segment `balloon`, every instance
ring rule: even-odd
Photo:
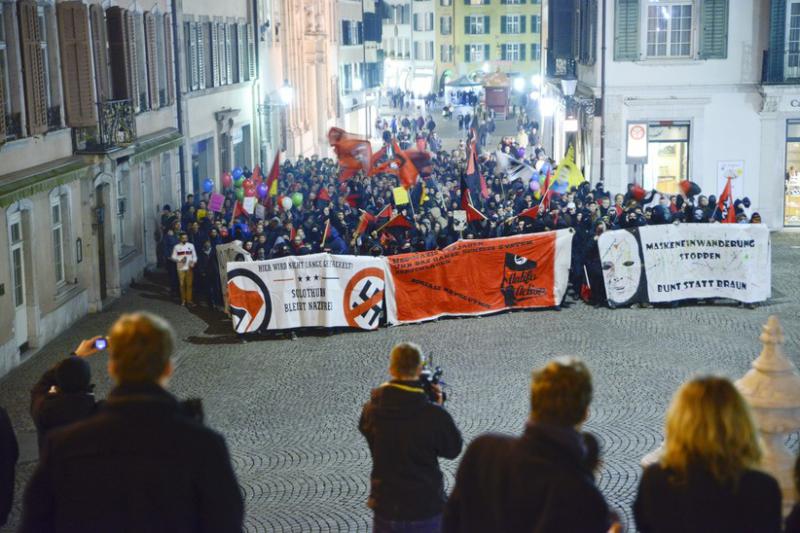
[[[243,187],[246,189],[254,188],[255,184],[252,179],[248,178],[247,178],[243,180]]]
[[[236,177],[233,178],[234,182],[233,180],[234,187],[238,188],[242,188],[244,180],[243,176],[239,176],[238,178]]]
[[[231,187],[233,183],[232,177],[228,172],[224,172],[222,178],[222,184],[224,188],[229,188]]]
[[[530,182],[530,189],[535,192],[540,190],[540,183],[536,180],[535,179]]]
[[[293,205],[293,202],[291,197],[285,196],[287,197],[283,197],[281,201],[281,205],[285,211],[287,211],[291,209]]]
[[[264,183],[260,183],[256,188],[256,190],[258,198],[262,199],[266,197],[268,193],[268,189]]]
[[[291,199],[292,203],[295,207],[298,207],[302,205],[303,201],[303,197],[302,193],[298,192],[296,192],[291,195]]]
[[[244,196],[244,190],[241,188],[236,188],[235,193],[236,197],[239,201],[243,200]]]
[[[233,169],[232,174],[233,178],[236,179],[237,179],[243,175],[243,172],[241,168],[239,167],[237,167]]]
[[[206,178],[203,183],[203,190],[204,192],[209,193],[213,190],[214,185],[213,181],[210,178]]]
[[[245,197],[252,197],[256,196],[256,191],[255,187],[247,188],[249,187],[245,187],[243,188]]]
[[[540,191],[535,191],[534,194],[534,198],[537,200],[541,199],[541,195]]]

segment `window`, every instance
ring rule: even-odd
[[[515,43],[511,43],[509,44],[505,44],[501,49],[503,55],[502,60],[509,61],[518,61],[522,60],[521,53],[522,45]]]
[[[361,21],[349,20],[342,20],[342,44],[347,46],[352,45],[359,45],[363,44],[363,25]],[[416,25],[417,21],[416,14],[414,20]]]
[[[471,15],[466,18],[467,34],[476,35],[485,33],[485,27],[484,22],[487,17],[480,15]]]
[[[515,34],[521,33],[521,24],[520,19],[523,18],[519,15],[506,15],[505,18],[505,27],[502,33]]]
[[[153,95],[153,100],[161,107],[168,105],[167,88],[167,74],[166,49],[164,26],[164,17],[160,14],[155,14],[155,21],[156,51],[156,62],[155,69],[157,73],[156,77],[157,81],[157,89],[158,93],[157,97]]]
[[[223,23],[218,23],[218,46],[219,66],[220,85],[227,85],[227,62],[226,42],[227,36],[227,26]]]
[[[452,32],[452,16],[441,16],[440,19],[440,35],[450,35]]]
[[[134,16],[134,30],[136,54],[136,63],[134,66],[135,70],[134,74],[137,78],[138,96],[138,106],[140,112],[145,111],[149,108],[147,66],[146,62],[145,35],[143,17],[143,13],[136,13]]]
[[[786,48],[786,61],[784,79],[795,79],[800,77],[800,1],[793,1],[788,5]]]
[[[117,207],[116,211],[117,223],[117,236],[119,244],[119,257],[125,257],[133,248],[132,244],[134,236],[131,211],[129,203],[130,171],[126,166],[119,170],[119,174],[117,178]]]
[[[597,30],[597,11],[598,9],[597,0],[580,0],[580,4],[578,20],[578,30],[577,34],[578,42],[578,60],[581,64],[588,65],[592,65],[595,63]]]
[[[173,204],[172,195],[172,182],[171,159],[171,155],[169,151],[162,154],[161,167],[161,195],[162,205],[167,204]]]
[[[427,13],[415,13],[413,16],[413,27],[414,31],[433,31],[433,24],[434,14],[431,12]]]
[[[452,6],[452,0],[439,0],[439,5],[445,7]]]
[[[531,33],[541,33],[541,17],[538,15],[532,15],[531,18]]]
[[[464,4],[467,5],[472,5],[476,6],[481,5],[489,5],[491,1],[492,0],[464,0]]]
[[[666,122],[657,122],[649,124],[648,133],[648,162],[644,168],[644,189],[655,189],[663,193],[677,194],[679,182],[688,178],[688,164],[690,127],[688,123]]]
[[[480,62],[488,60],[487,54],[485,52],[489,45],[475,44],[466,44],[467,58],[467,62]]]
[[[541,59],[541,45],[538,43],[534,43],[532,44],[531,45],[531,60],[537,61]]]
[[[686,57],[691,55],[692,19],[692,4],[684,2],[654,5],[654,0],[650,0],[651,5],[648,6],[647,19],[647,56],[652,57]]]
[[[453,62],[453,45],[441,45],[440,50],[440,61],[445,63],[449,63]]]
[[[50,90],[51,85],[50,80],[50,59],[48,51],[47,36],[47,26],[44,6],[38,6],[37,11],[39,34],[40,46],[42,53],[44,72],[44,79],[46,100],[46,104],[48,109],[51,107],[52,97]]]
[[[50,204],[51,210],[51,231],[53,246],[53,261],[55,273],[56,287],[63,285],[66,281],[64,253],[64,236],[61,197],[56,190],[56,194],[51,194]]]
[[[524,0],[501,0],[501,4],[506,5],[520,5],[524,3]]]

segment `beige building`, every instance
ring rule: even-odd
[[[161,203],[177,201],[177,146],[182,140],[176,126],[176,94],[173,75],[173,23],[167,0],[143,4],[123,2],[108,8],[98,2],[20,0],[0,3],[0,251],[0,376],[89,311],[101,310],[155,258],[156,216]]]

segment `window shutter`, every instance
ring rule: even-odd
[[[526,59],[526,47],[524,44],[520,44],[519,46],[520,54],[520,61],[525,61]]]
[[[785,0],[781,1],[777,0],[771,3],[770,12],[770,26],[767,59],[766,72],[765,81],[770,82],[779,82],[784,81],[784,74],[785,52],[787,43],[786,34],[787,27],[786,23],[787,9]]]
[[[130,93],[134,108],[137,112],[142,110],[140,94],[142,80],[139,79],[138,64],[138,59],[136,38],[135,25],[135,14],[127,10],[124,13],[124,20],[127,31],[126,38],[129,60],[128,64],[129,72],[129,78],[131,82],[131,86]]]
[[[206,76],[207,72],[206,57],[206,46],[202,24],[199,21],[194,23],[195,28],[197,56],[197,65],[198,87],[200,89],[206,89]]]
[[[156,31],[156,16],[151,12],[145,12],[144,17],[145,40],[146,60],[146,66],[148,78],[148,86],[150,98],[150,108],[155,109],[159,108],[158,79],[157,50]]]
[[[73,127],[90,127],[96,125],[96,116],[93,96],[92,61],[89,42],[88,13],[87,7],[79,1],[69,1],[56,4],[62,72],[62,77],[67,125]]]
[[[187,56],[187,63],[188,61],[187,71],[188,81],[187,86],[192,90],[199,90],[198,65],[197,40],[197,28],[193,22],[186,22]]]
[[[468,63],[471,62],[470,51],[470,45],[464,45],[465,61],[466,62]]]
[[[171,16],[168,14],[164,14],[164,43],[165,47],[166,73],[166,78],[167,100],[168,105],[174,104],[175,100],[174,69],[173,60],[173,54],[172,27]]]
[[[616,0],[615,22],[614,29],[614,60],[619,61],[634,61],[639,59],[639,24],[640,20],[639,11],[639,0]]]
[[[220,84],[220,65],[219,42],[219,31],[218,24],[212,21],[210,24],[211,44],[210,42],[211,49],[212,67],[212,78],[213,86],[218,87]]]
[[[469,16],[465,16],[464,18],[465,26],[465,31],[464,29],[465,34],[470,34],[470,18]]]
[[[43,53],[40,46],[40,29],[38,24],[37,5],[34,0],[19,0],[18,5],[20,24],[21,51],[28,127],[29,133],[34,135],[47,131],[47,114],[44,75]]]
[[[229,84],[233,83],[233,59],[232,36],[232,26],[225,23],[225,49],[226,55],[225,59],[226,67],[226,82]]]
[[[490,46],[489,44],[485,44],[484,47],[484,59],[485,61],[489,61],[490,59]]]
[[[114,6],[106,10],[106,19],[108,42],[109,61],[111,69],[111,94],[114,99],[131,99],[132,95],[130,91],[131,83],[129,77],[130,70],[128,66],[129,60],[127,42],[127,28],[125,24],[124,9]]]
[[[6,137],[6,128],[5,105],[5,100],[6,96],[4,93],[4,83],[0,83],[0,145],[4,144]],[[2,24],[2,19],[0,19],[0,24]]]
[[[108,49],[105,18],[103,8],[98,4],[92,4],[89,9],[91,25],[92,43],[94,58],[96,92],[98,101],[102,102],[111,98],[108,57]]]
[[[507,57],[507,53],[506,44],[501,44],[501,60],[505,61]]]
[[[485,34],[489,34],[491,33],[490,26],[490,16],[484,16],[484,29],[483,33]]]
[[[523,16],[520,16],[520,33],[524,34],[525,32],[526,34],[526,23],[527,17]]]
[[[503,14],[501,17],[501,34],[503,34],[507,33],[507,17]]]
[[[256,77],[256,64],[255,47],[254,34],[252,24],[247,23],[245,27],[247,42],[248,66],[248,79],[253,81]],[[381,24],[380,20],[377,24]]]
[[[728,22],[728,0],[704,0],[701,5],[700,20],[701,28],[699,57],[702,59],[727,59]]]
[[[239,70],[238,81],[240,82],[247,81],[249,77],[248,74],[249,68],[247,62],[247,41],[245,31],[245,25],[240,23],[236,25],[237,30],[238,46],[238,60]]]
[[[349,21],[343,20],[342,23],[342,36],[341,41],[343,45],[347,45],[351,44],[349,41]]]

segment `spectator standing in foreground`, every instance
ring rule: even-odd
[[[197,408],[192,412],[164,389],[174,369],[170,360],[175,334],[163,319],[147,313],[125,314],[112,326],[109,335],[109,374],[117,384],[96,416],[52,432],[47,437],[41,460],[26,489],[20,532],[156,532],[173,533],[242,531],[243,502],[223,436],[202,426]]]
[[[439,467],[438,458],[455,459],[462,449],[462,438],[450,414],[442,407],[443,400],[439,389],[437,404],[430,401],[419,380],[423,362],[420,347],[411,343],[400,343],[392,349],[390,367],[391,380],[373,391],[369,402],[364,406],[358,427],[368,442],[373,461],[368,505],[374,512],[374,533],[414,532],[419,533],[438,533],[441,529],[441,516],[446,497],[444,492],[443,475]]]
[[[534,371],[531,386],[531,413],[529,422],[521,438],[489,433],[478,437],[470,444],[461,461],[445,514],[443,531],[449,533],[495,532],[516,533],[538,531],[545,532],[606,533],[610,525],[608,506],[595,484],[583,435],[577,430],[586,419],[592,396],[591,376],[584,364],[576,359],[566,358],[552,361],[542,369]]]
[[[0,528],[6,523],[11,510],[13,500],[15,481],[15,467],[19,456],[19,452],[16,437],[7,413],[4,409],[0,407]]]
[[[777,482],[769,475],[756,469],[761,457],[757,435],[748,406],[736,389],[726,378],[702,377],[685,383],[675,395],[666,417],[663,452],[659,462],[648,467],[644,472],[633,508],[637,529],[643,533],[675,532],[696,533],[715,531],[730,533],[744,532],[777,533],[781,531],[781,493]]]
[[[794,506],[786,521],[785,532],[788,533],[800,533],[800,500]],[[794,475],[795,488],[798,494],[800,494],[800,456],[799,454],[795,464]]]

